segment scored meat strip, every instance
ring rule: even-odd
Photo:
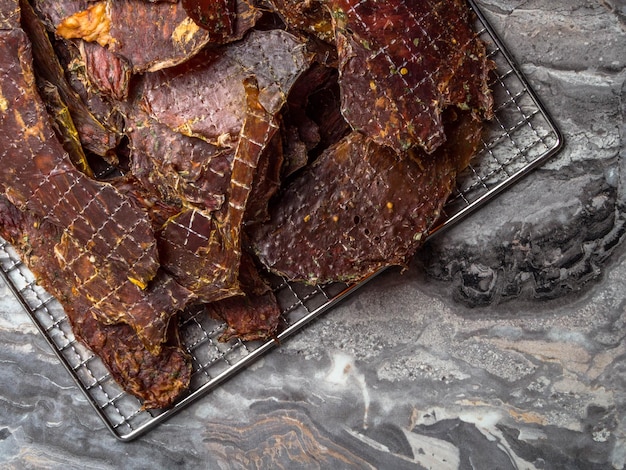
[[[163,408],[169,406],[188,388],[192,371],[190,358],[183,351],[178,343],[177,335],[173,332],[158,354],[151,353],[127,323],[119,323],[106,325],[99,322],[90,312],[90,302],[84,297],[73,292],[73,273],[62,266],[54,255],[55,243],[62,237],[62,229],[31,213],[19,210],[4,197],[0,195],[0,234],[16,248],[25,262],[36,275],[38,280],[50,294],[63,301],[64,310],[68,317],[75,337],[100,357],[112,376],[125,390],[141,399],[145,408]]]
[[[426,238],[454,186],[457,173],[468,164],[480,141],[482,123],[473,118],[469,112],[448,112],[446,123],[449,140],[431,155],[418,148],[409,151],[409,157],[398,155],[392,149],[377,144],[360,133],[353,132],[326,151],[287,186],[270,210],[271,218],[268,223],[252,227],[249,233],[251,248],[268,269],[291,280],[318,283],[337,281],[356,282],[388,265],[404,265]]]
[[[451,105],[470,110],[483,119],[491,116],[492,99],[488,84],[488,75],[492,65],[486,56],[484,45],[476,35],[472,27],[472,16],[465,0],[324,0],[332,15],[339,61],[342,113],[354,129],[359,130],[378,143],[389,146],[398,153],[417,145],[430,153],[446,140],[442,118],[443,109]]]
[[[22,29],[0,30],[0,71],[5,78],[0,85],[0,128],[4,137],[0,158],[0,189],[14,205],[61,228],[63,233],[53,249],[62,268],[72,274],[72,290],[92,302],[91,313],[103,323],[125,322],[131,326],[151,351],[158,352],[165,338],[170,317],[190,299],[191,293],[167,277],[157,277],[160,268],[156,239],[146,214],[109,184],[94,181],[75,169],[53,132],[47,114],[35,87],[29,41]]]
[[[176,216],[167,221],[159,235],[159,250],[162,266],[174,275],[179,283],[191,290],[197,298],[205,302],[220,300],[229,296],[242,294],[238,280],[238,272],[241,256],[241,229],[248,199],[255,176],[257,164],[264,148],[268,144],[278,127],[274,116],[268,113],[259,101],[259,90],[254,80],[247,80],[244,84],[247,96],[247,113],[234,157],[227,197],[227,203],[219,213],[213,214],[197,209],[184,209]]]
[[[283,31],[253,31],[243,41],[220,48],[204,51],[186,64],[146,75],[138,88],[138,94],[131,106],[142,108],[154,120],[183,135],[205,140],[205,153],[194,154],[194,161],[200,169],[204,164],[206,171],[194,184],[202,186],[205,178],[225,173],[229,182],[224,194],[216,193],[221,187],[212,188],[208,195],[214,203],[222,196],[226,202],[219,210],[198,200],[190,201],[189,194],[172,185],[171,171],[177,169],[157,162],[169,153],[159,150],[164,142],[155,141],[150,149],[144,137],[135,143],[138,131],[132,129],[144,126],[143,132],[149,132],[150,121],[131,122],[129,134],[133,148],[152,154],[140,158],[153,162],[149,173],[133,164],[134,171],[155,188],[165,182],[171,196],[180,198],[181,212],[166,222],[158,234],[161,265],[202,301],[209,302],[240,293],[237,272],[240,261],[241,227],[260,158],[278,130],[278,116],[293,85],[301,73],[308,68],[311,57],[298,39]],[[234,147],[231,170],[224,173],[224,166],[213,166],[212,159]],[[129,110],[129,116],[140,116]]]

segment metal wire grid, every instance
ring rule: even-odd
[[[490,85],[494,96],[494,119],[488,123],[483,139],[482,148],[468,168],[457,179],[457,187],[447,202],[439,224],[430,235],[457,221],[491,199],[558,152],[562,148],[563,138],[546,109],[542,105],[521,71],[485,17],[473,1],[468,1],[478,17],[477,32],[486,45],[488,56],[496,65]]]
[[[276,279],[273,287],[283,313],[284,328],[276,341],[243,342],[235,339],[227,342],[218,341],[226,326],[206,315],[201,309],[184,312],[181,319],[181,339],[192,358],[193,372],[189,392],[168,410],[142,410],[139,400],[121,390],[99,358],[75,339],[62,305],[35,283],[35,279],[9,244],[0,238],[0,272],[50,345],[110,431],[120,440],[127,441],[138,437],[234,375],[264,353],[294,333],[362,285],[335,284],[324,286],[307,286]],[[497,64],[492,85],[496,106],[494,119],[489,126],[481,151],[467,170],[459,177],[457,188],[445,208],[441,223],[433,233],[457,221],[493,197],[558,151],[562,144],[561,136],[495,33],[474,3],[470,2],[478,17],[478,31],[488,48],[490,58]]]

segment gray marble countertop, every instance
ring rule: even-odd
[[[112,437],[7,288],[0,282],[0,468],[245,468],[622,469],[626,467],[626,150],[626,5],[623,0],[482,0],[478,3],[563,131],[566,144],[561,153],[472,216],[430,241],[407,272],[387,271],[240,374],[138,440],[125,444]]]

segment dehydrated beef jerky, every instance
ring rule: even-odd
[[[210,212],[218,210],[223,206],[230,181],[231,166],[234,154],[234,149],[218,147],[201,139],[183,135],[156,121],[135,108],[127,116],[127,134],[130,140],[131,152],[131,162],[130,171],[145,188],[164,202],[181,210],[183,206],[192,207]]]
[[[262,14],[260,9],[256,8],[254,0],[182,0],[181,2],[190,18],[197,24],[208,31],[211,37],[211,43],[217,44],[230,42],[242,38],[245,32],[254,26],[257,20]]]
[[[67,80],[44,28],[30,5],[27,1],[21,0],[22,25],[29,37],[32,47],[32,52],[37,65],[36,74],[40,82],[40,86],[43,86],[42,81],[50,84],[57,88],[58,94],[67,107],[77,131],[81,142],[85,149],[99,155],[103,156],[117,145],[117,137],[116,133],[105,127],[90,111],[83,102],[79,95],[73,90]]]
[[[164,339],[169,319],[189,298],[191,294],[173,282],[169,283],[165,296],[157,291],[149,289],[160,268],[155,237],[147,216],[110,185],[93,181],[75,169],[51,129],[46,112],[34,86],[29,43],[22,29],[0,31],[0,72],[11,80],[4,80],[0,86],[0,128],[4,137],[3,148],[0,154],[0,188],[14,204],[54,224],[63,230],[62,237],[55,246],[55,255],[63,267],[73,274],[75,292],[92,301],[92,313],[101,321],[111,323],[123,321],[130,324],[145,343],[152,351],[158,352]]]
[[[234,24],[236,16],[235,9],[235,0],[182,0],[181,2],[187,14],[199,25],[211,33],[217,38],[216,42],[221,41],[230,36],[234,30]]]
[[[281,175],[284,163],[283,148],[282,139],[280,133],[276,132],[265,147],[260,156],[244,215],[244,224],[249,225],[255,223],[261,223],[268,219],[268,202],[279,189],[282,181]]]
[[[0,30],[8,30],[13,29],[19,26],[20,19],[20,15],[19,0],[4,0],[0,6]]]
[[[129,87],[132,71],[132,67],[128,60],[121,56],[113,53],[107,48],[102,47],[97,44],[81,41],[79,45],[86,76],[89,80],[89,84],[94,87],[100,92],[118,101],[125,101],[128,97]]]
[[[180,64],[196,54],[205,46],[211,42],[222,43],[223,39],[220,34],[215,39],[211,33],[194,22],[187,14],[182,4],[165,2],[159,3],[148,3],[137,0],[109,0],[91,4],[88,8],[64,18],[55,24],[57,34],[67,39],[74,38],[96,43],[111,50],[129,61],[135,73],[158,70]],[[247,29],[253,26],[259,13],[246,2],[238,0],[237,5],[238,22],[229,39],[241,38]]]
[[[49,83],[45,83],[42,87],[39,87],[40,93],[46,104],[48,111],[52,118],[51,124],[75,167],[81,172],[89,177],[94,177],[93,171],[89,163],[80,139],[78,131],[75,126],[68,108],[63,101],[59,93],[58,88]]]
[[[55,26],[58,35],[67,39],[75,38],[105,46],[129,60],[135,72],[164,68],[186,60],[195,54],[210,41],[209,33],[198,26],[187,15],[183,7],[177,3],[150,3],[134,0],[116,0],[92,3],[88,8],[65,18]]]
[[[191,374],[191,362],[187,354],[182,351],[175,331],[170,332],[167,342],[156,355],[151,353],[128,324],[122,323],[104,325],[91,314],[91,303],[73,290],[73,273],[61,266],[54,255],[55,243],[62,237],[62,229],[28,212],[19,210],[4,197],[0,195],[0,234],[20,252],[24,261],[35,274],[41,285],[62,302],[76,338],[85,344],[100,357],[112,376],[125,390],[141,399],[145,408],[162,408],[168,406],[188,388]]]
[[[253,31],[243,40],[224,47],[207,50],[185,64],[145,76],[140,92],[139,104],[146,112],[159,121],[184,134],[199,137],[220,146],[235,145],[242,126],[246,108],[246,100],[243,81],[252,75],[258,81],[260,103],[271,115],[279,112],[293,84],[302,72],[307,69],[312,58],[303,42],[285,31]]]
[[[95,2],[89,0],[31,0],[30,2],[47,30],[52,33],[56,30],[57,25],[64,19],[70,16],[86,9]]]
[[[391,0],[380,2],[369,0],[326,0],[332,14],[339,57],[342,110],[344,116],[353,128],[361,131],[380,144],[389,146],[399,153],[417,144],[430,153],[446,140],[441,114],[446,107],[452,105],[471,110],[482,117],[490,116],[492,100],[487,81],[491,65],[486,56],[484,46],[472,29],[470,12],[464,0]]]
[[[60,58],[68,79],[76,91],[82,97],[84,102],[88,102],[87,96],[92,97],[91,88],[110,96],[125,96],[128,84],[126,78],[132,67],[129,61],[95,42],[89,42],[80,40],[66,39],[56,34],[57,26],[65,19],[86,10],[94,5],[94,1],[86,0],[31,0],[34,9],[41,22],[49,33],[56,38],[53,45]]]
[[[91,62],[102,63],[98,58],[100,54],[94,53],[93,49],[107,53],[107,49],[94,44],[81,41],[69,41],[62,39],[57,39],[52,44],[65,75],[67,81],[71,87],[78,95],[91,114],[106,128],[114,133],[119,144],[123,138],[123,130],[124,124],[115,100],[126,93],[126,67],[120,64],[106,64],[106,70],[102,69],[94,72]],[[100,155],[107,158],[110,154]],[[121,58],[114,56],[122,62]],[[99,72],[103,77],[97,76]],[[96,59],[92,60],[93,55]]]
[[[253,228],[250,235],[253,250],[267,268],[291,280],[319,283],[334,281],[356,282],[388,265],[403,265],[426,237],[454,185],[457,172],[467,164],[479,144],[482,124],[466,112],[459,115],[451,115],[447,126],[449,141],[430,156],[418,148],[410,150],[410,158],[398,155],[388,147],[380,146],[360,133],[354,132],[326,151],[313,164],[291,182],[271,210],[271,221]]]
[[[334,42],[334,32],[329,11],[324,4],[324,0],[269,0],[270,4],[283,20],[289,28],[300,31],[309,33],[326,42]]]
[[[227,196],[227,203],[217,215],[195,209],[185,209],[178,215],[167,221],[159,235],[159,250],[162,266],[174,275],[179,282],[193,292],[197,298],[205,302],[211,302],[241,293],[238,281],[238,271],[241,255],[241,230],[247,203],[255,176],[257,164],[264,149],[278,129],[275,117],[260,104],[260,93],[255,80],[249,79],[244,82],[247,99],[246,115],[235,153]]]
[[[251,256],[244,252],[239,270],[239,279],[242,291],[246,294],[231,297],[206,305],[204,312],[226,323],[226,329],[220,337],[220,341],[226,342],[235,337],[243,341],[249,341],[269,339],[276,336],[281,325],[281,312],[274,294],[269,285],[259,273]]]

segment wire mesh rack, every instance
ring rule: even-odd
[[[124,392],[114,380],[100,359],[74,338],[69,322],[61,304],[37,284],[33,275],[23,263],[12,246],[0,238],[0,273],[15,295],[110,431],[120,440],[129,441],[143,434],[209,392],[253,362],[257,358],[283,341],[367,282],[351,285],[339,283],[321,286],[308,286],[276,279],[273,288],[282,310],[282,319],[286,325],[276,340],[245,342],[235,339],[225,342],[218,341],[226,326],[208,316],[201,308],[184,312],[180,318],[182,342],[192,358],[193,372],[190,389],[177,403],[167,410],[145,410],[136,398]],[[459,176],[456,189],[446,205],[440,223],[430,235],[456,222],[498,194],[556,153],[562,147],[562,138],[557,128],[498,37],[474,2],[469,1],[477,16],[477,30],[486,45],[490,57],[497,65],[491,85],[496,105],[494,118],[490,123],[479,153],[465,172]]]

